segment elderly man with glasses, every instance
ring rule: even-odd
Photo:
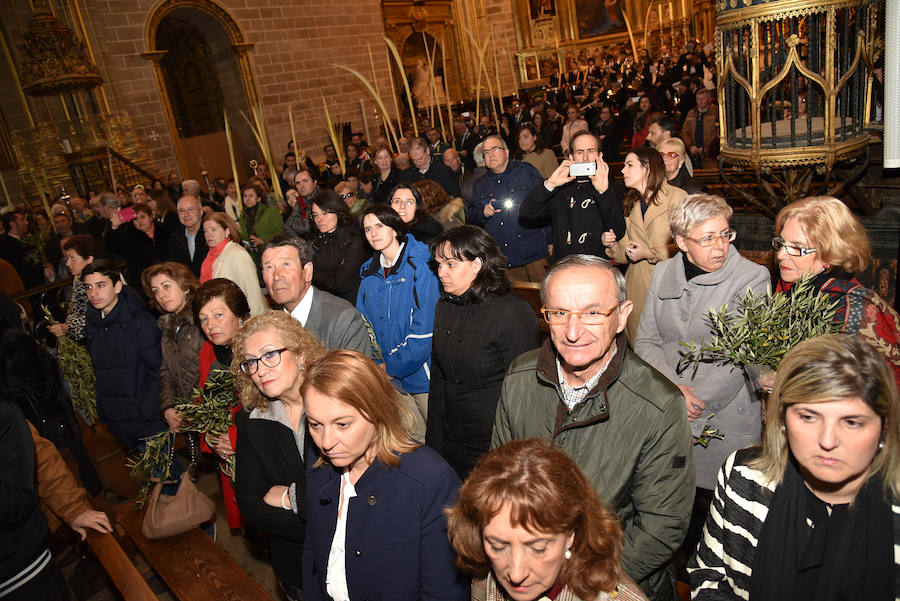
[[[550,328],[550,339],[539,349],[521,354],[510,366],[501,390],[492,438],[494,448],[512,439],[547,438],[573,458],[594,486],[601,500],[618,514],[624,531],[623,567],[653,601],[677,599],[672,556],[681,545],[688,526],[694,492],[694,466],[684,400],[677,387],[627,347],[623,331],[633,306],[625,295],[625,282],[620,270],[603,259],[587,255],[571,255],[554,264],[541,285],[542,313]]]
[[[530,219],[520,214],[520,205],[528,193],[541,182],[541,175],[532,165],[510,159],[509,150],[504,140],[498,135],[490,135],[484,138],[482,149],[487,173],[474,183],[471,203],[466,210],[467,222],[481,226],[496,239],[501,253],[506,256],[508,273],[511,280],[540,282],[548,268],[549,240],[549,228],[545,227],[546,219]]]
[[[615,231],[617,239],[625,235],[625,220],[623,212],[624,187],[612,179],[608,166],[600,153],[597,135],[587,132],[579,132],[571,139],[571,153],[548,179],[532,189],[519,208],[520,217],[527,219],[552,219],[552,260],[556,261],[571,254],[586,254],[605,256],[604,248],[601,240],[602,233],[611,230]],[[593,166],[594,175],[578,175],[578,167]],[[572,166],[576,166],[573,176]]]

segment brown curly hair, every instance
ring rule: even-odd
[[[230,369],[235,376],[235,385],[238,397],[246,411],[258,408],[262,411],[267,411],[269,398],[264,396],[249,376],[240,369],[240,363],[244,360],[246,339],[251,335],[261,331],[272,330],[280,333],[286,347],[296,352],[307,366],[318,361],[326,354],[326,349],[314,334],[302,326],[299,322],[283,311],[270,310],[247,320],[237,329],[232,341],[233,358]]]
[[[580,599],[594,599],[603,591],[613,591],[624,576],[620,566],[623,537],[622,530],[615,515],[600,503],[590,483],[572,459],[545,441],[531,439],[511,441],[483,456],[462,486],[456,506],[447,510],[449,538],[457,554],[457,567],[472,578],[485,578],[492,568],[484,550],[483,530],[504,505],[509,505],[512,523],[536,532],[552,534],[574,532],[571,558],[564,563],[560,577]]]

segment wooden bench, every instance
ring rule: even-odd
[[[142,533],[143,512],[135,512],[133,501],[121,504],[117,511],[118,520],[141,553],[166,584],[176,598],[187,601],[273,601],[264,589],[255,581],[223,550],[198,528],[177,536],[156,540],[147,539]]]
[[[512,290],[519,296],[528,303],[537,316],[539,321],[541,332],[543,336],[549,336],[549,326],[543,318],[540,312],[542,305],[540,298],[540,283],[525,281],[512,281]]]
[[[125,601],[158,601],[158,599],[112,534],[101,534],[88,528],[87,542],[106,572]]]

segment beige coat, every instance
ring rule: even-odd
[[[625,274],[627,299],[633,301],[634,307],[628,319],[626,329],[627,341],[633,346],[655,264],[671,257],[676,250],[669,226],[669,209],[686,195],[686,192],[664,182],[657,198],[659,204],[651,204],[648,208],[646,214],[642,216],[640,205],[636,204],[632,211],[626,218],[626,233],[612,249],[607,249],[607,255],[618,263],[623,264],[629,262],[624,251],[632,240],[644,243],[651,250],[653,257],[630,264]]]

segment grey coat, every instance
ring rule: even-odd
[[[699,343],[711,335],[707,312],[726,304],[733,310],[748,287],[764,292],[771,279],[765,268],[742,257],[733,247],[719,270],[698,276],[687,282],[681,252],[657,265],[653,273],[634,346],[635,352],[677,385],[694,386],[694,394],[707,405],[699,418],[690,423],[692,434],[699,437],[710,414],[715,413],[710,424],[726,436],[723,440],[713,439],[707,448],[694,445],[697,487],[714,490],[717,471],[728,456],[734,451],[760,442],[761,410],[757,398],[753,395],[743,368],[715,363],[700,363],[695,372],[691,366],[680,375],[675,371],[683,349],[680,342],[691,340]]]
[[[343,349],[355,350],[368,356],[372,357],[372,348],[362,315],[347,301],[312,286],[309,292],[313,293],[312,305],[306,322],[305,327],[316,335],[328,350]]]

